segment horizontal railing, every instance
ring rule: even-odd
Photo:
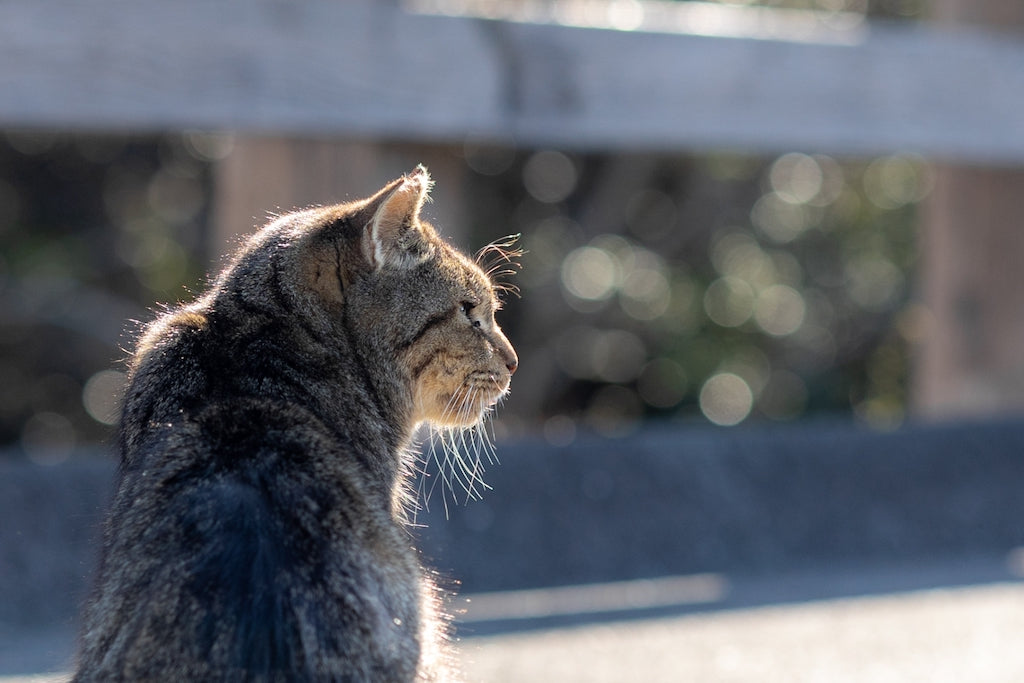
[[[794,149],[856,155],[908,150],[939,159],[1014,165],[1024,162],[1024,41],[969,30],[947,31],[917,23],[816,26],[811,15],[690,3],[671,12],[670,3],[627,3],[634,15],[612,15],[608,26],[638,30],[568,26],[565,13],[502,15],[500,19],[444,15],[449,5],[472,9],[474,3],[308,0],[294,4],[277,0],[77,1],[7,0],[0,4],[0,126],[106,130],[223,129],[295,135],[367,136],[426,141],[451,141],[474,135],[519,143],[573,148],[680,150],[736,149],[766,153]]]

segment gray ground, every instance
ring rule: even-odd
[[[467,683],[624,682],[697,681],[703,683],[844,682],[1010,683],[1024,680],[1024,583],[1015,581],[807,601],[775,601],[792,590],[791,583],[805,584],[810,577],[791,577],[750,582],[709,581],[710,577],[697,577],[692,585],[676,580],[649,584],[611,584],[585,589],[551,589],[546,602],[542,591],[470,596],[462,630],[487,631],[487,624],[504,624],[495,635],[460,637],[459,646]],[[21,683],[60,680],[71,650],[72,636],[68,631],[51,631],[0,640],[1,683]],[[560,628],[537,627],[529,612],[548,608],[546,619],[563,607],[578,615],[584,603],[587,599],[602,610],[595,619]],[[657,595],[676,603],[690,595],[692,606],[675,604],[676,616],[643,616],[643,612],[614,610],[629,605],[641,605],[648,614],[657,613]],[[863,582],[891,585],[901,571],[867,572]],[[835,585],[847,578],[818,576],[819,583]],[[729,607],[732,592],[748,607]],[[501,622],[502,610],[515,618]],[[916,582],[916,577],[907,576],[907,586]],[[768,600],[756,605],[758,594]]]
[[[501,445],[502,464],[488,469],[490,489],[482,502],[452,505],[447,516],[438,498],[423,516],[422,548],[430,565],[461,582],[459,641],[468,683],[571,681],[816,682],[1006,683],[1024,681],[1024,441],[1024,420],[910,428],[883,435],[832,422],[743,431],[652,428],[618,441],[582,438],[562,449],[531,441]],[[108,459],[82,457],[52,468],[0,456],[0,683],[31,680],[68,671],[74,641],[72,625],[86,590],[98,543],[96,534],[115,471]]]
[[[1024,648],[1020,647],[1024,626],[1024,584],[997,584],[982,587],[943,589],[879,597],[854,598],[709,613],[472,639],[462,642],[466,676],[470,683],[530,682],[541,683],[547,681],[601,683],[692,681],[706,683],[841,683],[854,682],[881,683],[1007,683],[1024,681]]]

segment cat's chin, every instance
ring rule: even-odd
[[[466,382],[450,393],[443,391],[435,393],[423,391],[416,402],[417,408],[416,423],[428,422],[438,427],[460,429],[470,428],[480,424],[508,392],[508,380],[501,382],[490,375],[486,375],[486,380],[476,380],[472,377]]]
[[[448,415],[444,416],[438,415],[426,417],[423,421],[428,422],[437,427],[456,429],[467,429],[475,426],[481,423],[486,415],[490,411],[490,407],[486,407],[475,411],[469,412],[465,412],[458,416]]]
[[[419,415],[418,423],[426,422],[440,428],[465,429],[470,428],[480,424],[502,398],[503,393],[491,396],[482,396],[463,406],[457,411],[448,410],[438,410]]]

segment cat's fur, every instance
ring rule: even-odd
[[[486,272],[450,246],[418,215],[432,182],[422,166],[364,201],[284,215],[253,235],[204,295],[159,317],[142,335],[133,356],[119,435],[120,479],[107,523],[95,590],[85,611],[76,681],[378,681],[439,680],[448,677],[433,586],[420,564],[403,518],[412,433],[423,420],[453,427],[471,426],[506,392],[518,358],[493,318],[499,302]]]

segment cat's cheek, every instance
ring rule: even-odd
[[[422,374],[416,383],[414,393],[414,408],[416,412],[415,418],[418,422],[427,421],[440,425],[450,425],[454,415],[454,406],[450,392],[447,397],[435,372],[428,371]]]

